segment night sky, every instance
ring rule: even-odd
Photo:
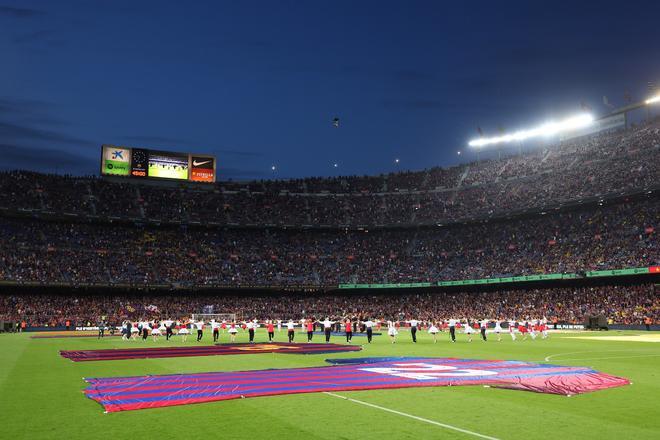
[[[475,158],[464,147],[481,126],[486,134],[496,135],[500,126],[507,131],[580,112],[580,101],[588,103],[596,114],[604,114],[603,94],[616,106],[623,106],[626,89],[635,101],[648,97],[648,81],[660,82],[660,2],[540,2],[306,1],[139,1],[0,0],[0,169],[19,169],[76,174],[98,174],[101,143],[216,154],[219,180],[234,179],[368,174],[453,164]],[[334,116],[341,118],[339,129],[332,126]]]

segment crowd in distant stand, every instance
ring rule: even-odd
[[[109,216],[170,221],[241,224],[316,225],[430,224],[544,206],[555,203],[647,188],[657,184],[660,179],[660,160],[656,160],[660,151],[660,121],[656,121],[620,132],[603,134],[566,142],[522,155],[444,168],[361,177],[355,176],[238,183],[222,182],[204,187],[168,187],[112,182],[96,178],[81,178],[22,172],[0,173],[0,207],[105,217]]]
[[[202,296],[196,295],[115,295],[111,296],[89,295],[84,296],[35,294],[29,295],[0,295],[0,320],[20,322],[24,321],[30,326],[64,326],[68,320],[72,326],[96,325],[103,317],[115,326],[126,320],[135,322],[171,319],[184,321],[194,313],[211,310],[215,313],[235,314],[241,320],[293,320],[297,322],[302,318],[323,320],[327,318],[334,320],[350,319],[384,321],[388,320],[401,321],[413,319],[428,322],[435,322],[453,319],[474,321],[485,319],[496,321],[540,319],[545,316],[550,322],[583,323],[586,315],[604,315],[611,323],[630,324],[641,324],[647,319],[660,324],[660,291],[651,283],[631,286],[606,286],[575,288],[556,288],[486,292],[468,292],[382,295],[366,294],[337,295],[317,294],[287,294],[263,296],[235,295]]]
[[[656,229],[660,219],[660,198],[644,199],[620,204],[562,212],[522,219],[439,228],[355,231],[303,231],[271,229],[237,230],[147,227],[0,219],[0,280],[45,283],[109,283],[143,285],[291,286],[295,285],[332,286],[342,283],[397,283],[437,281],[628,268],[660,265],[660,248]]]

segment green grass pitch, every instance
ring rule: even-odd
[[[547,340],[511,341],[506,333],[502,342],[476,340],[469,344],[461,333],[456,344],[449,344],[447,334],[441,334],[436,345],[423,331],[417,344],[412,343],[408,332],[402,331],[396,344],[390,344],[387,335],[374,337],[374,343],[366,345],[366,338],[354,337],[354,344],[365,344],[361,352],[317,355],[263,354],[74,363],[59,356],[58,350],[177,345],[181,342],[126,342],[118,338],[30,339],[28,334],[0,334],[0,439],[145,439],[172,438],[331,439],[390,438],[394,439],[479,438],[476,434],[501,439],[557,438],[562,439],[660,439],[660,343],[571,339],[569,334],[554,334]],[[105,414],[101,406],[83,395],[84,377],[97,377],[319,366],[329,357],[360,357],[364,356],[425,356],[520,360],[542,362],[550,356],[549,363],[592,367],[600,371],[629,378],[633,385],[569,397],[481,387],[447,387],[347,392],[337,394],[423,419],[417,419],[320,393],[243,399],[229,401]],[[473,434],[456,431],[430,422],[436,422],[469,431]],[[645,332],[610,332],[606,335],[641,334]],[[257,331],[257,342],[265,341],[265,331]],[[276,333],[276,340],[285,341],[286,333]],[[205,333],[205,344],[211,344],[210,333]],[[244,342],[247,336],[241,333],[238,342]],[[332,342],[341,343],[342,339],[336,336]],[[197,344],[192,337],[186,345]],[[597,337],[605,334],[581,333]],[[228,342],[225,333],[220,342]],[[323,339],[315,335],[315,343]]]

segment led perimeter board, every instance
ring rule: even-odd
[[[101,175],[124,176],[134,178],[147,178],[214,183],[216,179],[216,157],[200,154],[180,153],[110,145],[102,145],[101,160]]]

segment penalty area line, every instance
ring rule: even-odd
[[[426,423],[447,429],[452,430],[484,439],[493,440],[500,440],[498,438],[482,434],[432,420],[395,410],[359,400],[343,396],[329,392],[323,392],[327,395],[345,400],[365,406],[377,409]]]

